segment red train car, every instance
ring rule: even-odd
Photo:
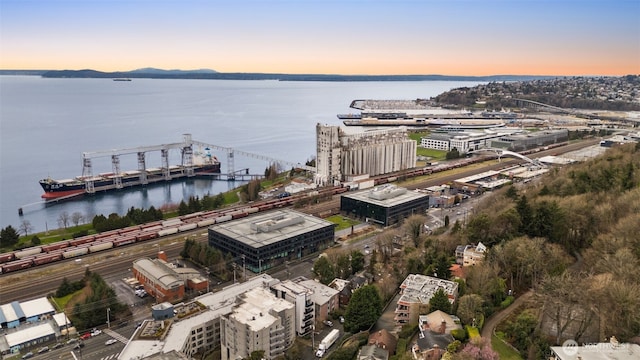
[[[94,240],[96,236],[94,235],[87,235],[89,236],[85,236],[70,240],[69,241],[69,246],[76,246],[94,241]]]
[[[33,259],[29,258],[31,259],[24,259],[10,262],[6,263],[1,266],[2,273],[6,273],[16,271],[23,269],[30,268],[33,264]]]
[[[127,236],[122,238],[114,239],[112,242],[114,247],[116,247],[134,243],[136,242],[136,236]]]
[[[4,253],[0,254],[0,263],[5,263],[14,260],[14,253],[12,252],[8,253]]]
[[[136,235],[136,241],[141,242],[139,241],[144,241],[152,239],[157,237],[158,236],[157,231],[148,231],[146,232],[142,232]]]
[[[62,254],[63,253],[59,252],[57,253],[45,254],[37,256],[33,259],[33,263],[36,265],[42,265],[48,263],[54,262],[62,259]]]
[[[42,251],[47,253],[50,252],[68,247],[69,245],[69,241],[67,240],[62,240],[64,241],[59,241],[51,244],[45,245],[42,246]]]

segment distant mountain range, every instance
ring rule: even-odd
[[[212,79],[235,80],[267,80],[290,81],[438,81],[484,81],[488,82],[507,81],[524,81],[542,79],[557,78],[557,76],[511,75],[473,76],[427,75],[346,75],[324,74],[291,74],[269,73],[222,73],[209,69],[185,70],[166,70],[154,68],[143,68],[130,71],[116,72],[103,72],[90,69],[78,70],[0,70],[0,75],[38,75],[47,78],[131,78],[174,79]]]

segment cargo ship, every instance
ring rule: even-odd
[[[41,197],[47,200],[75,197],[85,193],[96,192],[103,192],[116,190],[124,188],[140,187],[155,183],[166,181],[171,181],[190,177],[209,176],[220,173],[220,163],[216,157],[208,153],[200,157],[194,156],[194,161],[191,166],[177,165],[171,166],[167,169],[163,168],[148,168],[143,172],[139,170],[120,172],[119,174],[109,173],[104,173],[92,176],[80,176],[70,179],[55,180],[50,178],[42,179],[39,182],[45,192]],[[88,183],[93,187],[92,191],[87,190]]]

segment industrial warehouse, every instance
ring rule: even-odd
[[[564,129],[551,130],[547,130],[536,132],[525,132],[521,130],[499,129],[488,129],[481,132],[475,131],[444,133],[435,132],[421,139],[421,147],[431,149],[446,151],[450,151],[455,148],[461,153],[466,153],[480,150],[484,148],[499,148],[514,151],[522,151],[541,146],[550,145],[568,141],[568,130]]]
[[[288,260],[298,259],[304,256],[325,249],[334,243],[334,224],[325,220],[288,209],[279,209],[211,226],[208,231],[208,245],[225,253],[229,253],[238,260],[242,256],[244,266],[253,272],[258,273],[283,263]]]
[[[342,195],[340,203],[340,211],[347,214],[363,219],[368,222],[372,222],[387,226],[398,223],[407,217],[416,214],[423,214],[429,208],[429,197],[424,194],[399,187],[390,184],[386,184],[367,190],[351,194]]]

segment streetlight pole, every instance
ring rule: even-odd
[[[110,308],[107,308],[107,325],[109,329],[110,327]]]
[[[243,254],[241,255],[243,262],[243,281],[246,281],[246,258],[245,254]]]
[[[211,292],[210,291],[210,278],[209,276],[210,272],[208,268],[206,269],[207,281],[207,293]]]

